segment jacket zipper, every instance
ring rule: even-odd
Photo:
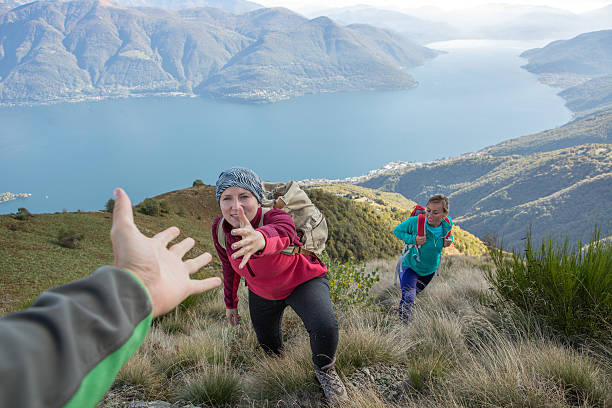
[[[248,262],[247,263],[246,265],[248,270],[252,277],[255,277],[255,275],[252,270]]]

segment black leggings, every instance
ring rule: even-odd
[[[297,286],[287,298],[280,300],[268,300],[257,295],[249,290],[249,311],[253,326],[259,343],[266,353],[279,355],[283,348],[282,325],[282,319],[285,308],[289,305],[302,320],[309,334],[313,362],[317,368],[323,368],[332,364],[335,360],[335,354],[338,342],[338,327],[329,292],[329,282],[327,276],[312,279]]]

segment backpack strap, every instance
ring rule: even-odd
[[[424,236],[426,235],[425,228],[426,215],[421,213],[422,214],[418,214],[417,234],[417,236]]]
[[[223,216],[222,216],[217,226],[217,239],[220,246],[224,249],[226,249],[226,239],[222,226],[223,222],[225,221]]]
[[[445,239],[449,239],[451,238],[452,226],[451,227],[445,237]],[[451,225],[450,219],[447,217],[446,217],[443,219],[447,221],[446,222],[450,225]]]

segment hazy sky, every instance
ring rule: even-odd
[[[446,10],[452,10],[460,8],[467,8],[490,3],[520,5],[543,5],[568,10],[577,13],[588,11],[606,6],[612,4],[612,0],[506,0],[504,1],[468,0],[361,0],[289,0],[252,0],[255,2],[263,5],[267,7],[278,6],[286,7],[296,11],[310,11],[314,9],[319,9],[350,6],[350,5],[365,4],[381,8],[388,8],[400,10],[404,10],[426,6],[434,6]]]

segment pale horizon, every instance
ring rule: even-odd
[[[558,9],[565,10],[578,14],[605,7],[612,4],[611,0],[584,0],[580,1],[570,0],[513,0],[497,1],[475,0],[465,0],[459,3],[451,0],[408,1],[396,0],[365,0],[361,1],[351,0],[313,0],[306,2],[299,0],[252,0],[266,7],[285,7],[298,12],[311,12],[317,10],[363,5],[372,7],[402,11],[424,7],[434,7],[448,12],[467,9],[489,4],[502,5],[502,4],[518,6],[545,6]]]

